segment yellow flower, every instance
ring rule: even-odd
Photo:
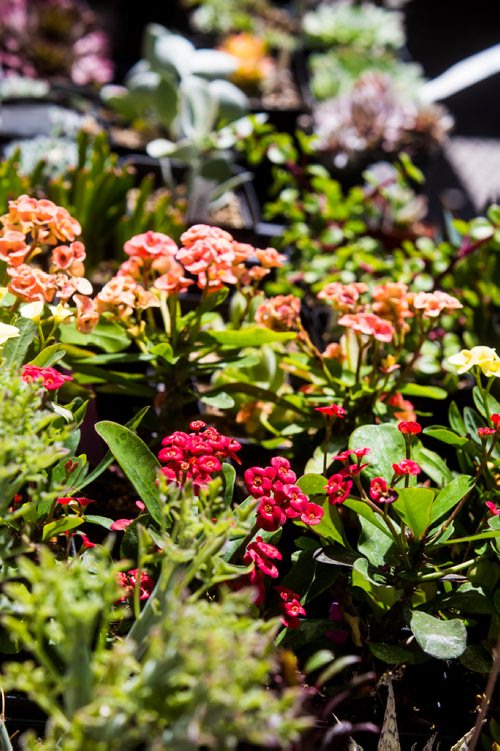
[[[3,323],[0,322],[0,346],[4,344],[8,339],[18,337],[20,333],[19,329],[15,326]]]
[[[49,307],[54,318],[55,323],[60,323],[71,317],[73,315],[73,311],[63,304],[60,303],[56,306],[50,305]]]
[[[486,377],[495,376],[500,377],[500,359],[495,349],[485,346],[476,346],[470,350],[464,349],[459,353],[447,359],[451,364],[457,367],[457,374],[465,373],[475,366],[478,366]]]

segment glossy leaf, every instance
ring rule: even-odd
[[[411,529],[415,538],[420,539],[425,531],[430,526],[432,506],[435,496],[435,491],[428,488],[415,487],[413,488],[404,488],[400,489],[398,499],[392,506],[407,527]]]
[[[103,421],[95,424],[95,430],[107,444],[116,460],[134,487],[140,498],[144,503],[152,518],[159,522],[161,517],[160,511],[158,490],[156,484],[156,474],[161,465],[146,445],[137,435],[127,428],[111,421]]]
[[[130,340],[122,327],[115,323],[110,321],[101,320],[91,334],[84,334],[76,330],[75,326],[71,324],[61,325],[60,329],[61,335],[61,342],[71,344],[82,345],[87,347],[94,345],[108,353],[114,353],[122,351],[129,346]]]
[[[324,495],[327,482],[326,478],[319,474],[310,473],[302,475],[298,480],[297,484],[305,494],[310,496],[320,494]]]
[[[448,395],[447,391],[441,388],[433,386],[428,386],[414,383],[410,383],[401,388],[401,393],[407,396],[430,398],[430,399],[441,400],[445,399]]]
[[[438,485],[444,485],[452,480],[452,474],[443,459],[436,453],[417,443],[412,450],[412,459],[418,463],[423,471]]]
[[[2,351],[3,367],[8,368],[18,368],[23,364],[27,352],[36,334],[36,326],[32,320],[24,318],[20,318],[15,324],[19,330],[19,336],[9,339],[4,346]]]
[[[344,502],[344,506],[354,511],[358,515],[363,517],[376,527],[392,540],[393,538],[390,530],[381,516],[376,514],[369,505],[362,501],[353,499],[349,499]],[[398,525],[395,526],[399,529]]]
[[[468,439],[462,436],[458,435],[454,432],[441,426],[430,426],[424,429],[423,433],[449,445],[461,446],[467,443]]]
[[[463,621],[459,619],[442,620],[422,611],[415,610],[411,615],[410,628],[413,633],[418,644],[426,654],[439,659],[453,659],[458,657],[465,651],[467,639],[467,632]]]
[[[43,349],[29,364],[39,367],[51,367],[65,356],[65,351],[60,344],[53,344]]]
[[[64,517],[44,525],[42,535],[42,539],[44,542],[62,533],[75,528],[84,523],[84,519],[80,517],[72,516]]]
[[[349,449],[369,447],[371,450],[366,459],[369,463],[368,467],[364,470],[364,474],[370,478],[381,476],[388,480],[393,476],[392,464],[401,461],[405,456],[405,441],[396,424],[388,423],[379,425],[367,425],[359,427],[352,433],[349,443]]]
[[[431,515],[431,524],[447,513],[451,509],[458,504],[463,497],[469,492],[474,485],[474,478],[468,475],[459,475],[446,485],[437,495],[432,506]]]
[[[237,330],[229,330],[211,331],[206,335],[211,339],[224,346],[233,347],[258,347],[271,342],[282,342],[291,340],[296,338],[296,333],[292,332],[278,332],[258,326],[252,326]]]
[[[398,600],[401,594],[395,587],[379,583],[370,577],[368,561],[364,558],[358,558],[354,563],[352,575],[352,586],[364,590],[376,609],[382,611],[388,611]]]

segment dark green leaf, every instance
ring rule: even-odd
[[[469,492],[474,485],[474,479],[468,475],[459,475],[446,485],[437,495],[432,506],[431,515],[431,524],[447,513],[452,508],[457,505],[462,498]]]
[[[431,517],[431,511],[435,495],[435,491],[429,488],[416,487],[412,488],[403,488],[399,490],[398,500],[391,505],[399,516],[412,531],[416,539],[420,539],[430,523]]]

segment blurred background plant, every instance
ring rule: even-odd
[[[64,84],[72,83],[78,86],[98,86],[110,81],[113,75],[113,64],[109,55],[108,39],[99,26],[97,18],[85,0],[8,0],[0,5],[0,63],[5,76],[13,74],[21,77],[45,79],[55,84]]]

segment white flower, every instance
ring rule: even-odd
[[[485,346],[476,346],[469,350],[465,349],[447,359],[451,364],[457,367],[457,373],[460,374],[467,372],[474,366],[478,366],[486,377],[496,376],[500,378],[500,358],[497,354],[495,349]]]
[[[4,344],[9,339],[13,338],[18,337],[20,333],[19,329],[15,326],[7,324],[0,322],[0,346]]]
[[[30,319],[35,322],[38,322],[40,319],[43,311],[44,305],[43,301],[38,300],[30,303],[21,304],[20,309],[20,315],[24,318]]]

